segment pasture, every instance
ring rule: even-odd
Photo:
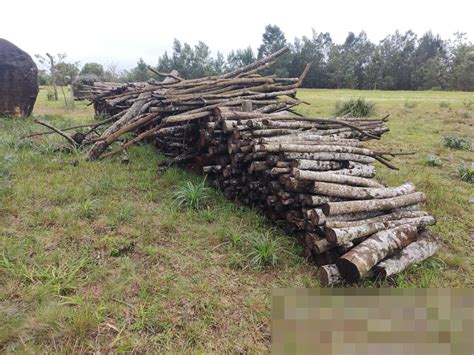
[[[64,142],[56,136],[41,136],[30,139],[19,138],[42,129],[31,118],[25,121],[1,119],[0,124],[0,319],[0,350],[5,351],[40,352],[151,351],[268,352],[270,341],[271,289],[288,287],[319,287],[314,276],[316,268],[302,258],[300,249],[277,228],[254,211],[226,200],[218,191],[212,191],[206,208],[199,211],[179,207],[174,203],[173,192],[188,180],[199,182],[203,179],[175,167],[158,175],[157,164],[163,158],[149,145],[134,146],[129,150],[130,164],[124,166],[118,158],[90,163],[83,161],[83,152],[64,150]],[[307,116],[332,117],[337,100],[362,97],[375,103],[375,116],[391,115],[387,125],[392,130],[371,146],[416,151],[416,155],[400,156],[393,160],[401,170],[393,171],[378,165],[377,177],[393,186],[410,180],[427,195],[428,202],[423,208],[435,216],[438,222],[434,229],[442,236],[443,246],[438,255],[383,283],[364,282],[363,287],[473,287],[474,205],[468,201],[474,197],[474,185],[460,180],[458,172],[459,166],[473,161],[473,151],[451,149],[442,144],[444,136],[460,136],[472,141],[474,137],[474,93],[450,92],[401,92],[334,90],[301,90],[298,96],[312,105],[301,105],[298,110]],[[83,102],[75,103],[74,108],[65,109],[62,101],[46,101],[46,88],[42,88],[33,114],[61,127],[92,122],[93,110]],[[257,240],[273,240],[276,266],[256,268],[251,258],[260,251]],[[427,163],[427,155],[435,155],[442,165],[434,166]]]

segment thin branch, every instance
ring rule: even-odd
[[[72,145],[75,147],[77,144],[72,138],[65,133],[59,129],[46,122],[39,119],[35,119],[34,122],[38,124],[42,125],[50,129],[64,138]]]

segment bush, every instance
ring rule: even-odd
[[[448,108],[450,107],[450,103],[447,101],[441,101],[439,105],[441,108]]]
[[[466,109],[471,109],[472,105],[474,105],[474,100],[470,99],[465,99],[464,101],[463,99],[463,104]]]
[[[448,136],[443,138],[443,146],[454,149],[461,150],[468,150],[471,148],[471,144],[468,140],[461,138],[457,136]]]
[[[463,181],[470,183],[474,183],[474,163],[473,163],[470,165],[464,164],[460,166],[458,172],[461,179]]]
[[[435,167],[439,167],[442,166],[442,162],[440,158],[436,156],[432,155],[428,155],[425,161],[426,165]]]
[[[404,107],[408,109],[412,109],[416,107],[418,104],[417,102],[413,101],[406,100],[404,104]]]
[[[190,181],[188,181],[174,192],[173,197],[176,204],[181,207],[185,207],[197,210],[201,209],[205,204],[209,197],[210,189],[205,186],[205,178],[203,181],[197,184]]]
[[[335,112],[336,116],[345,116],[362,117],[366,117],[373,113],[375,106],[375,104],[362,98],[355,99],[351,99],[347,101],[337,102],[336,105]]]
[[[251,235],[249,238],[249,250],[248,255],[250,262],[252,266],[258,269],[269,266],[276,266],[279,260],[279,255],[283,250],[279,239],[271,238],[270,233],[261,234]]]
[[[56,99],[54,91],[50,89],[48,89],[47,94],[47,100],[50,101],[56,101]]]

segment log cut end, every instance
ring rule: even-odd
[[[326,216],[329,216],[330,214],[330,205],[327,203],[325,203],[320,207],[323,212]]]
[[[337,242],[337,235],[334,229],[325,227],[324,230],[325,237],[328,242],[332,244],[336,244]]]
[[[343,280],[335,264],[328,264],[330,265],[325,265],[320,267],[317,273],[317,276],[321,286],[326,287],[335,285],[341,283]]]
[[[336,261],[336,265],[343,279],[350,283],[354,283],[358,282],[361,278],[361,275],[357,267],[353,263],[346,259],[342,258],[341,258]]]

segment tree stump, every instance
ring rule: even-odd
[[[0,113],[12,117],[28,117],[31,113],[39,90],[37,77],[38,71],[36,64],[28,54],[10,42],[0,38]]]

